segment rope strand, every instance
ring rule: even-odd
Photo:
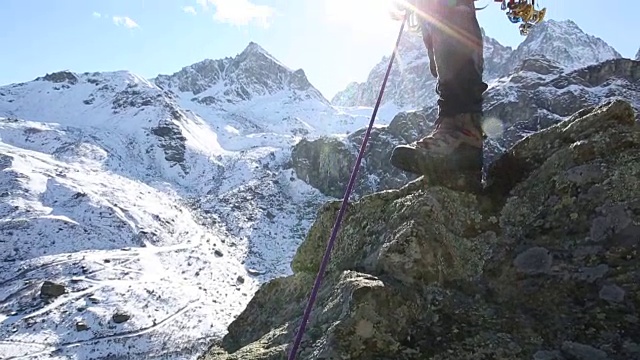
[[[410,13],[407,11],[402,22],[396,43],[388,65],[374,109],[357,158],[353,168],[349,182],[344,194],[342,203],[337,217],[321,263],[298,331],[296,335],[294,343],[289,354],[288,360],[295,360],[303,335],[319,290],[323,277],[324,273],[329,262],[331,251],[333,247],[345,212],[348,204],[350,194],[351,194],[357,175],[376,116],[379,109],[384,92],[390,73],[399,45],[404,29],[405,24]]]

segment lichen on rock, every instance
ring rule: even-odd
[[[466,359],[600,359],[621,360],[640,358],[639,338],[640,278],[638,254],[640,240],[640,126],[630,105],[617,100],[578,113],[566,120],[517,143],[491,167],[485,194],[460,193],[443,187],[425,187],[419,178],[398,189],[375,193],[350,204],[303,340],[298,359],[426,359],[443,360]],[[296,332],[340,204],[330,201],[319,211],[317,220],[292,261],[293,275],[272,280],[261,287],[242,314],[231,324],[224,340],[212,346],[202,359],[230,359],[257,360],[284,359]]]

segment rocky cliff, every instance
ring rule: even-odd
[[[640,279],[638,254],[640,236],[640,130],[633,108],[624,101],[612,101],[595,108],[585,108],[566,120],[519,141],[489,169],[490,178],[486,193],[477,195],[456,192],[440,187],[425,187],[419,179],[401,188],[369,195],[350,205],[302,345],[298,359],[534,359],[539,360],[636,359],[640,357]],[[299,248],[291,264],[295,274],[263,284],[242,314],[229,327],[229,332],[222,341],[213,345],[201,359],[237,359],[250,360],[283,359],[296,331],[340,202],[329,202],[321,210],[304,243]]]

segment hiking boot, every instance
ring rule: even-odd
[[[431,134],[411,144],[398,146],[393,151],[390,161],[393,166],[405,171],[424,176],[426,181],[432,185],[440,185],[460,190],[479,191],[482,187],[481,183],[482,175],[482,152],[484,135],[481,126],[481,113],[466,113],[448,117],[440,117],[436,122],[436,128]]]

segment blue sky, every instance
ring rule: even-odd
[[[204,59],[234,56],[245,48],[249,41],[255,41],[292,69],[303,68],[312,83],[329,98],[351,81],[364,81],[371,67],[392,50],[399,24],[390,20],[386,9],[389,0],[56,0],[1,0],[0,9],[0,43],[2,47],[0,59],[0,84],[28,81],[46,73],[66,69],[78,72],[93,71],[129,70],[146,77],[172,73],[185,66]],[[631,0],[602,1],[590,0],[539,0],[540,5],[548,7],[547,19],[572,19],[586,32],[604,39],[624,56],[633,57],[640,46],[635,26],[640,8],[640,2]],[[478,13],[480,22],[488,34],[506,45],[517,46],[522,39],[494,0],[480,0],[478,4],[483,5],[491,1],[488,8]]]

